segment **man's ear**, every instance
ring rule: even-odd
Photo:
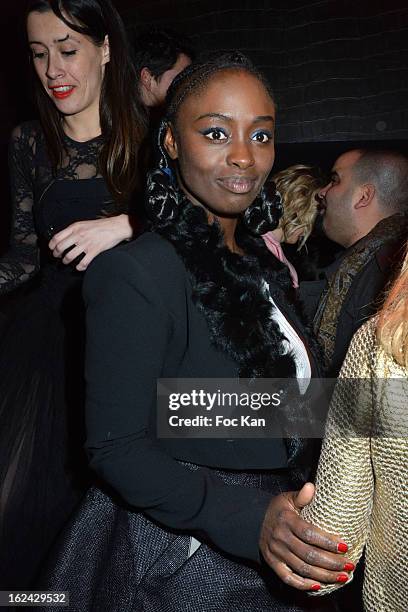
[[[178,149],[176,139],[174,133],[174,128],[169,124],[167,127],[166,133],[164,139],[164,146],[168,154],[172,160],[178,159]]]
[[[359,189],[358,199],[354,207],[356,209],[365,208],[371,204],[376,194],[376,190],[374,184],[363,184]]]
[[[143,67],[140,72],[140,81],[147,91],[149,92],[151,91],[152,75],[150,71],[147,67]]]
[[[102,65],[103,65],[107,64],[110,60],[110,50],[109,39],[108,35],[106,35],[102,46],[103,56],[102,61]]]

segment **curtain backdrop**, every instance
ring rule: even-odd
[[[248,54],[268,75],[273,85],[279,109],[277,141],[290,143],[299,142],[386,140],[406,139],[408,135],[408,2],[404,0],[329,0],[314,1],[294,0],[140,0],[121,0],[118,4],[125,15],[140,22],[169,26],[189,35],[200,49],[225,49],[238,48]]]

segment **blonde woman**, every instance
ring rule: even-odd
[[[325,437],[316,480],[316,494],[312,503],[302,513],[302,517],[327,530],[340,533],[349,546],[348,557],[356,564],[366,547],[366,562],[363,593],[365,610],[369,612],[406,612],[408,597],[408,556],[407,552],[408,528],[408,327],[408,250],[401,272],[391,288],[382,310],[377,317],[367,322],[354,336],[341,371],[330,409]],[[322,585],[319,595],[343,585]]]
[[[319,168],[301,164],[288,167],[272,176],[277,188],[282,197],[284,211],[277,228],[267,233],[263,236],[266,246],[278,259],[287,265],[292,279],[292,283],[295,288],[299,286],[297,273],[294,266],[287,260],[280,243],[299,244],[298,249],[302,248],[311,233],[318,211],[318,192],[325,183],[325,178]]]

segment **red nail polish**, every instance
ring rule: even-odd
[[[315,591],[319,591],[321,587],[321,585],[319,584],[313,584],[310,588],[310,590]]]
[[[348,572],[354,571],[355,567],[356,566],[352,563],[345,563],[343,569]]]
[[[344,553],[348,551],[348,547],[346,543],[340,542],[337,546],[338,553],[339,552]]]
[[[348,581],[348,576],[345,574],[341,574],[337,576],[336,581],[336,582],[343,583]]]

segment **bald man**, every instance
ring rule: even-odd
[[[323,229],[328,237],[345,248],[340,257],[324,271],[323,281],[301,283],[300,290],[306,309],[310,313],[314,310],[314,329],[323,348],[325,365],[329,376],[337,376],[353,335],[365,320],[376,312],[381,301],[386,284],[402,259],[403,247],[408,236],[408,160],[404,155],[391,151],[359,150],[348,151],[337,159],[332,169],[331,180],[320,192],[324,210]]]

